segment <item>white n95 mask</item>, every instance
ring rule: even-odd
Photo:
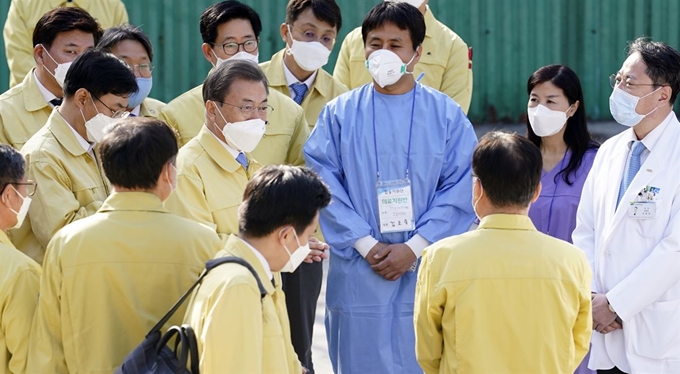
[[[23,223],[28,212],[32,199],[28,196],[24,197],[18,192],[14,186],[10,184],[10,185],[14,190],[19,197],[22,198],[22,204],[18,212],[13,210],[10,205],[9,210],[16,214],[17,218],[17,223],[11,229],[16,229],[20,227]]]
[[[253,151],[260,141],[265,132],[266,126],[266,122],[258,118],[239,122],[229,123],[224,117],[220,111],[216,108],[216,110],[225,122],[222,132],[223,135],[227,144],[239,151],[248,153]]]
[[[567,120],[566,112],[552,110],[540,104],[535,107],[528,107],[527,112],[530,125],[535,134],[540,137],[547,137],[558,133],[564,126]],[[571,106],[566,110],[568,111]]]
[[[609,100],[611,114],[617,123],[629,127],[635,126],[647,116],[655,111],[658,107],[646,114],[642,115],[637,113],[636,110],[637,105],[640,100],[658,91],[661,87],[641,97],[637,97],[626,92],[615,86]]]
[[[411,4],[417,8],[421,6],[423,4],[424,0],[386,0],[384,1],[401,2]]]
[[[237,60],[242,60],[249,61],[255,64],[259,64],[259,53],[254,55],[250,53],[244,51],[240,51],[232,56],[228,59]],[[217,61],[215,67],[219,67],[220,65],[224,63],[229,60],[219,58],[213,51],[213,55],[214,55]]]
[[[292,37],[292,33],[290,25],[288,25],[288,30],[293,44],[286,50],[287,54],[292,55],[299,67],[306,71],[313,72],[323,67],[328,61],[329,56],[331,52],[330,50],[318,41],[310,42],[305,42],[296,40]]]
[[[372,52],[366,62],[366,66],[376,83],[382,88],[394,84],[405,74],[413,74],[407,71],[407,66],[412,62],[416,55],[415,53],[409,62],[404,63],[398,55],[391,51],[386,49],[382,49]]]
[[[66,75],[72,64],[72,62],[61,63],[61,64],[56,61],[50,54],[43,45],[43,49],[48,56],[57,66],[54,73],[50,72],[43,64],[43,66],[48,73],[53,76],[59,85],[59,86],[63,88],[65,80]]]
[[[90,97],[93,105],[98,114],[93,117],[89,120],[85,120],[82,110],[80,111],[82,116],[85,123],[86,133],[88,141],[95,143],[99,143],[103,138],[105,133],[105,129],[111,124],[117,120],[111,117],[105,115],[99,112],[91,96]],[[125,118],[126,116],[121,118]]]
[[[293,273],[306,258],[311,251],[309,247],[309,241],[305,246],[300,245],[298,237],[295,231],[293,231],[295,237],[298,244],[298,248],[292,254],[287,247],[283,245],[285,249],[289,255],[289,260],[279,272]]]

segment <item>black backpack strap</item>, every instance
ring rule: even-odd
[[[147,335],[147,337],[154,332],[159,332],[167,322],[176,312],[193,291],[201,282],[204,277],[213,269],[218,266],[227,263],[237,263],[247,268],[252,273],[256,280],[261,294],[261,299],[266,295],[266,291],[259,278],[256,272],[248,262],[241,258],[233,256],[229,256],[227,257],[223,257],[211,260],[206,263],[206,267],[195,282],[180,298],[150,331]]]
[[[223,257],[211,260],[206,263],[206,271],[209,271],[214,268],[225,263],[237,263],[247,268],[252,274],[255,278],[259,289],[261,294],[262,299],[267,293],[257,273],[253,267],[245,260],[238,257],[230,256],[228,257]]]

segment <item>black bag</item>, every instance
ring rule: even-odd
[[[187,324],[171,327],[164,335],[160,334],[162,328],[204,278],[213,268],[226,263],[237,263],[247,268],[256,279],[262,298],[266,295],[266,291],[255,271],[250,264],[241,258],[235,257],[222,257],[207,262],[205,269],[196,281],[151,330],[146,336],[144,341],[131,352],[124,360],[120,368],[115,371],[116,374],[199,374],[199,363],[197,342],[192,328]],[[174,350],[167,345],[174,336]],[[187,370],[187,361],[189,361],[191,369]]]

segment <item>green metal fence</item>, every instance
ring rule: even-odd
[[[430,0],[429,5],[436,18],[459,34],[473,49],[474,90],[469,116],[474,123],[507,121],[516,122],[522,119],[526,109],[526,81],[532,72],[541,66],[553,63],[567,64],[578,73],[582,81],[588,115],[593,120],[609,120],[608,98],[611,91],[607,77],[618,69],[625,58],[626,42],[642,35],[666,42],[678,49],[680,45],[680,1],[676,0]],[[202,82],[211,65],[201,55],[198,22],[201,12],[215,1],[201,0],[124,0],[132,23],[141,26],[150,37],[155,47],[154,89],[150,95],[166,102]],[[285,0],[243,0],[258,11],[263,21],[259,60],[264,61],[284,45],[279,35],[279,26],[285,18]],[[344,24],[327,68],[331,73],[341,41],[348,32],[360,25],[364,15],[379,0],[337,0],[342,10]],[[4,56],[4,46],[0,46],[2,58],[0,65],[0,88],[8,87],[8,72]],[[0,0],[0,23],[4,23],[10,0]]]

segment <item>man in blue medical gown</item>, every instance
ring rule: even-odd
[[[416,373],[421,371],[415,357],[415,340],[413,326],[413,308],[418,259],[426,246],[448,236],[460,234],[468,229],[474,217],[471,201],[471,155],[477,142],[473,128],[458,104],[444,94],[416,82],[411,72],[420,58],[425,31],[424,19],[418,9],[407,3],[383,2],[372,9],[364,19],[362,27],[367,63],[373,82],[342,95],[327,104],[321,113],[317,124],[304,149],[307,165],[316,170],[331,189],[333,201],[321,214],[320,223],[324,235],[331,248],[331,259],[328,279],[326,325],[330,357],[335,373]]]

